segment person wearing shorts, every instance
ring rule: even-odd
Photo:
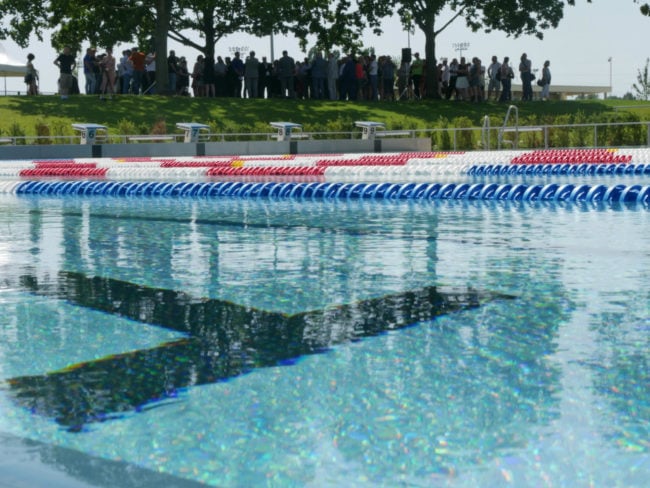
[[[63,100],[67,99],[71,91],[73,84],[73,77],[72,73],[76,66],[76,62],[74,57],[71,53],[71,48],[67,45],[61,54],[55,59],[54,64],[60,69],[59,86],[59,94]]]

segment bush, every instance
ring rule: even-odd
[[[59,119],[55,119],[50,122],[51,133],[54,137],[54,143],[59,144],[65,144],[71,141],[67,138],[72,135],[71,129],[69,125],[65,122]]]
[[[432,134],[432,147],[439,151],[448,151],[452,149],[451,138],[448,130],[446,130],[449,126],[449,120],[443,117],[440,117],[437,122],[435,128],[436,129]]]
[[[463,116],[454,118],[452,123],[453,127],[460,129],[464,128],[467,130],[457,130],[456,132],[455,149],[462,150],[470,150],[475,148],[474,134],[476,130],[472,129],[466,129],[475,126],[468,117]]]
[[[118,121],[116,128],[118,135],[135,135],[139,133],[135,123],[130,120],[126,119],[122,119]]]
[[[570,130],[569,141],[569,145],[573,147],[584,147],[593,145],[594,142],[593,137],[593,127],[575,127]],[[587,119],[585,115],[582,111],[578,111],[573,118],[573,124],[583,124],[587,123]]]
[[[52,140],[50,138],[51,133],[50,132],[50,128],[48,124],[41,120],[38,120],[35,125],[35,130],[37,138],[36,140],[36,144],[51,144]]]
[[[636,115],[629,113],[617,113],[608,115],[605,121],[600,121],[609,124],[631,123],[627,125],[601,126],[597,127],[597,144],[600,146],[636,146],[646,144],[646,131],[644,126],[638,123],[639,119]]]
[[[161,117],[157,119],[153,125],[150,130],[150,134],[153,135],[164,135],[168,134],[168,131],[165,119],[164,117]]]
[[[557,148],[564,148],[570,146],[570,141],[569,128],[563,127],[557,128],[549,128],[549,146]],[[558,125],[571,124],[571,117],[567,115],[563,115],[555,118],[552,122],[553,125]]]
[[[17,138],[15,142],[17,145],[25,145],[26,143],[25,137],[26,133],[22,126],[16,122],[13,122],[10,126],[8,132],[9,136]]]

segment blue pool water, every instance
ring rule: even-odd
[[[647,209],[637,205],[488,201],[321,201],[81,197],[21,197],[0,194],[0,482],[12,486],[389,486],[646,486],[650,475],[650,222]]]

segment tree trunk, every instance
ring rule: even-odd
[[[167,49],[167,39],[170,26],[171,4],[170,0],[157,0],[156,7],[155,45],[156,51],[156,82],[155,93],[160,94],[168,94],[169,89],[168,84]]]
[[[427,25],[422,29],[425,35],[425,55],[426,63],[425,70],[426,92],[426,98],[431,99],[437,99],[441,98],[439,92],[439,83],[437,69],[437,64],[435,50],[435,45],[436,35],[433,23]]]
[[[206,58],[211,59],[214,64],[215,58],[216,30],[214,27],[215,23],[215,19],[214,10],[210,9],[209,11],[204,12],[204,25],[205,45],[205,49],[204,54]]]

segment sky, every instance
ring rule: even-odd
[[[590,4],[583,0],[576,0],[576,7],[566,6],[559,28],[546,31],[542,41],[530,35],[512,39],[497,31],[488,34],[481,32],[474,33],[459,18],[438,36],[436,46],[436,57],[456,57],[460,55],[454,46],[466,42],[470,45],[462,54],[466,57],[479,57],[487,65],[493,54],[501,60],[505,55],[516,61],[525,51],[536,69],[541,69],[544,60],[550,60],[553,84],[566,85],[609,86],[611,77],[612,95],[621,96],[631,91],[639,71],[644,69],[646,61],[650,54],[650,18],[640,14],[638,5],[631,0],[595,0]],[[29,51],[36,55],[34,63],[40,74],[40,90],[45,93],[55,93],[58,72],[53,62],[57,55],[46,34],[42,43],[35,39],[26,50],[9,40],[0,41],[0,55],[4,52],[11,62],[23,64]],[[424,34],[417,29],[410,34],[403,29],[398,19],[394,17],[383,21],[384,35],[376,36],[369,30],[363,34],[364,47],[374,47],[376,53],[400,57],[402,48],[410,47],[413,52],[424,54]],[[265,56],[271,58],[271,37],[259,38],[244,33],[223,38],[216,44],[217,55],[228,56],[233,49],[254,50],[258,58]],[[273,50],[276,59],[285,48],[295,59],[304,57],[296,39],[290,36],[274,35]],[[9,94],[24,93],[25,86],[21,78],[0,78],[0,92]],[[169,48],[188,58],[190,67],[198,54],[197,50],[169,41]],[[452,15],[448,12],[439,18],[438,25],[442,26]],[[127,46],[116,47],[119,51]]]

